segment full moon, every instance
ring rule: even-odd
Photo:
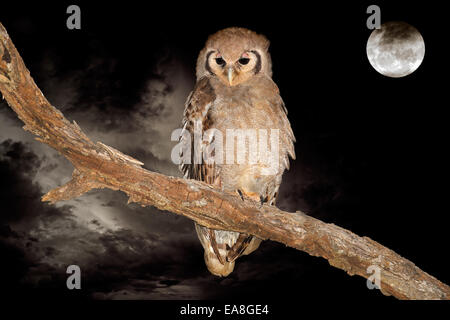
[[[404,22],[388,22],[381,25],[381,29],[375,29],[371,34],[367,43],[367,55],[370,63],[376,71],[384,75],[390,77],[397,78],[406,76],[414,72],[421,64],[424,58],[425,52],[425,44],[423,38],[417,29],[410,25]]]

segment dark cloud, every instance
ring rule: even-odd
[[[14,142],[11,140],[7,140],[0,143],[0,174],[2,178],[0,182],[2,207],[2,213],[0,216],[0,222],[5,223],[20,221],[25,219],[34,220],[39,216],[45,217],[52,216],[57,216],[62,212],[67,212],[71,209],[67,207],[62,207],[58,209],[48,206],[40,201],[43,192],[33,180],[42,163],[42,161],[24,144],[20,142]]]
[[[34,176],[36,170],[41,164],[37,156],[32,152],[25,147],[23,143],[18,142],[14,142],[10,139],[3,141],[0,145],[0,153],[2,156],[1,160],[2,160],[3,165],[8,166],[8,169],[15,171],[21,175],[26,176]]]

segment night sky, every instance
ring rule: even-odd
[[[405,78],[393,79],[380,75],[370,66],[365,50],[370,31],[366,27],[366,8],[373,2],[289,5],[278,0],[275,8],[258,2],[155,4],[128,1],[115,4],[111,2],[61,1],[56,4],[0,4],[0,18],[36,82],[50,102],[70,120],[75,120],[93,141],[101,141],[145,163],[145,168],[168,175],[181,176],[169,156],[174,143],[170,141],[171,131],[180,127],[185,100],[194,84],[196,58],[208,35],[229,26],[245,27],[267,36],[271,42],[274,78],[281,91],[296,138],[296,159],[284,177],[278,204],[282,210],[301,211],[375,240],[414,262],[418,267],[446,283],[450,283],[450,260],[445,256],[448,252],[448,189],[447,149],[448,67],[448,18],[441,4],[414,5],[407,1],[394,4],[380,2],[382,21],[403,20],[416,27],[424,37],[426,48],[425,60],[416,72]],[[11,296],[32,298],[89,299],[273,299],[393,299],[366,287],[366,281],[329,266],[327,261],[267,240],[254,254],[239,258],[234,272],[226,279],[210,275],[203,261],[203,250],[198,240],[191,220],[152,208],[127,203],[124,193],[107,190],[94,190],[76,199],[52,205],[40,201],[41,195],[70,180],[72,165],[54,150],[34,139],[3,100],[0,104],[0,243],[2,287]],[[80,265],[82,273],[82,289],[70,291],[66,288],[66,267],[72,264]],[[66,9],[71,3],[81,6],[82,30],[68,30]]]

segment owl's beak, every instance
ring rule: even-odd
[[[229,84],[231,85],[229,86],[232,86],[232,82],[234,77],[234,71],[233,67],[229,67],[228,69],[228,73],[227,75]]]

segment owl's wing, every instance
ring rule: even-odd
[[[204,77],[198,81],[194,89],[188,97],[185,106],[183,121],[183,129],[181,133],[180,140],[182,146],[180,152],[180,160],[181,158],[180,168],[185,178],[199,180],[211,184],[220,185],[218,171],[214,164],[208,164],[202,159],[203,151],[207,148],[214,136],[210,136],[207,140],[203,140],[201,135],[199,139],[194,138],[196,132],[201,134],[210,128],[211,122],[208,116],[208,110],[213,104],[216,97],[214,90],[210,84],[208,77]]]
[[[296,157],[295,152],[294,143],[296,140],[294,135],[289,121],[287,117],[288,112],[283,100],[279,94],[277,94],[278,101],[275,102],[279,109],[278,114],[278,121],[283,125],[279,127],[285,128],[282,135],[281,134],[282,143],[286,148],[286,153],[283,158],[284,166],[288,171],[290,167],[289,162],[289,155],[294,161]]]
[[[252,242],[253,239],[256,239],[252,236],[247,235],[249,234],[240,233],[238,238],[234,245],[231,247],[227,253],[227,261],[231,262],[235,260],[243,254],[247,249]],[[259,243],[256,245],[259,246]]]

